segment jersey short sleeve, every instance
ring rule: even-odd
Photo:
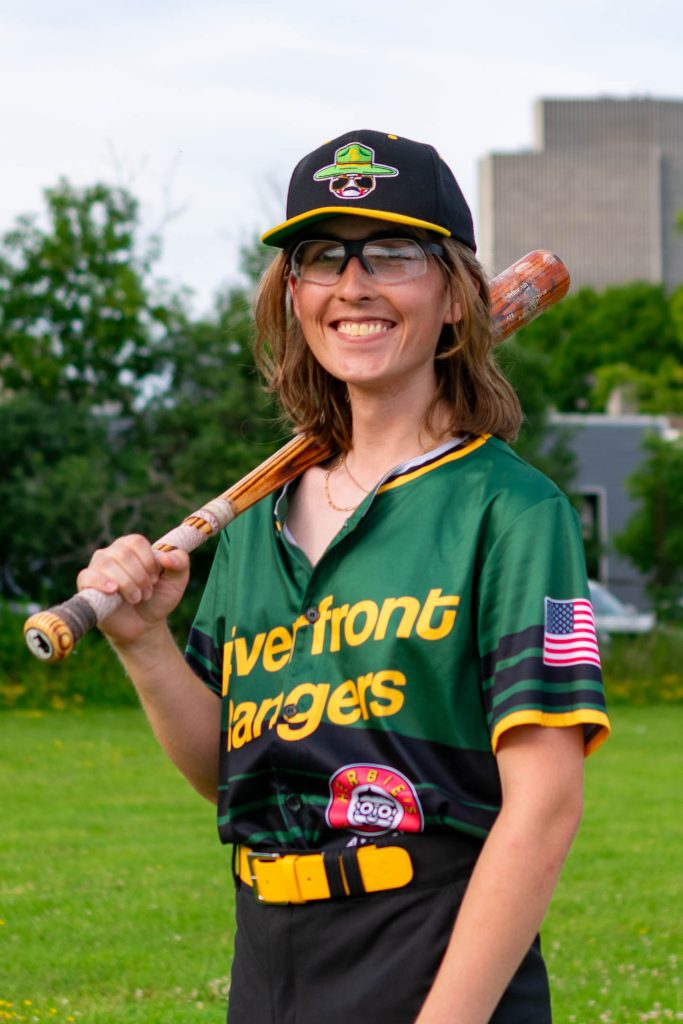
[[[225,621],[225,608],[224,581],[227,577],[229,546],[228,534],[225,530],[220,536],[219,543],[205,589],[186,644],[185,659],[192,669],[213,692],[220,696],[222,692],[223,652]]]
[[[564,496],[559,493],[519,512],[499,530],[483,561],[478,598],[478,624],[483,699],[494,753],[503,732],[518,725],[568,726],[582,724],[587,753],[594,749],[608,736],[609,726],[605,708],[600,661],[586,576],[582,539],[577,514]]]

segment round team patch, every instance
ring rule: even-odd
[[[421,832],[423,828],[423,814],[414,786],[405,775],[387,766],[370,764],[352,764],[339,769],[330,779],[330,799],[326,812],[326,819],[331,828],[348,829],[359,835],[381,835],[392,831]]]

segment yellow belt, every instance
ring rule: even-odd
[[[413,867],[409,851],[397,846],[378,847],[371,844],[347,849],[304,854],[283,854],[267,852],[255,852],[244,846],[238,848],[238,873],[242,883],[253,887],[257,901],[271,904],[299,904],[311,901],[397,889],[406,885],[413,879]]]

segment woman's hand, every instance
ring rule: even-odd
[[[130,535],[118,539],[109,547],[98,550],[93,554],[90,564],[77,575],[78,590],[90,587],[108,594],[119,592],[124,601],[119,608],[98,625],[114,646],[120,649],[129,647],[150,636],[161,627],[165,628],[165,620],[179,602],[185,590],[189,577],[189,555],[181,550],[166,552],[154,551],[148,540],[140,535]]]

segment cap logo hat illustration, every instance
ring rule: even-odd
[[[356,141],[348,145],[338,148],[335,153],[335,162],[316,171],[313,176],[316,181],[329,180],[329,189],[334,195],[347,199],[363,198],[375,189],[375,177],[396,176],[400,173],[397,168],[381,164],[376,164],[374,150]]]
[[[428,231],[440,236],[450,237],[477,251],[470,209],[451,170],[433,146],[397,136],[369,130],[356,130],[330,140],[299,161],[291,177],[287,199],[286,220],[264,234],[261,239],[265,244],[286,248],[301,237],[314,235],[314,225],[322,220],[342,215],[370,218]]]

